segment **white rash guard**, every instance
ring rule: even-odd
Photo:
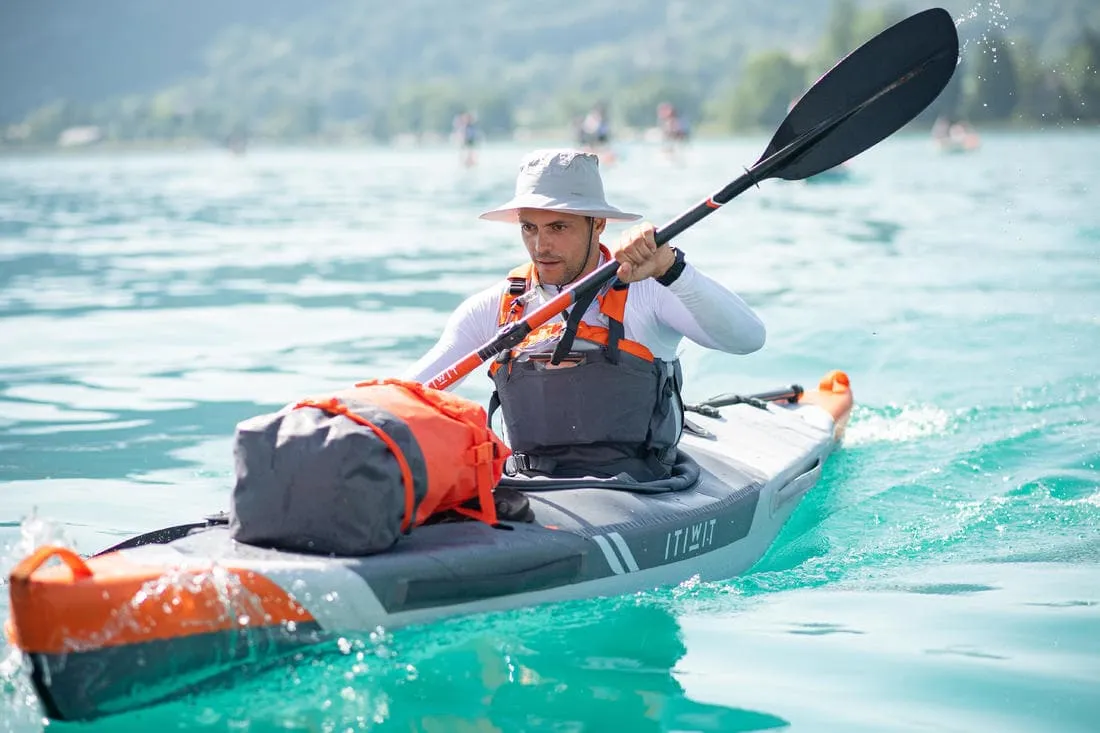
[[[630,284],[624,318],[624,338],[644,344],[659,360],[672,361],[682,338],[686,337],[703,347],[735,354],[747,354],[762,348],[765,338],[765,327],[749,306],[737,295],[699,271],[688,262],[680,276],[667,288],[651,278]],[[426,383],[463,357],[491,340],[497,333],[501,297],[507,287],[506,279],[466,299],[450,317],[438,342],[420,359],[405,371],[401,378]],[[593,299],[582,320],[589,325],[607,327],[607,319],[599,310],[598,300]],[[559,293],[559,287],[541,284],[537,289],[538,302],[525,308],[527,314]],[[563,320],[559,314],[550,323]],[[601,266],[606,260],[601,256]]]

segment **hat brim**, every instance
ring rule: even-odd
[[[516,197],[501,206],[482,213],[479,218],[484,220],[511,223],[518,223],[518,212],[522,209],[537,209],[618,221],[635,221],[642,218],[641,215],[622,211],[603,202],[594,202],[590,199],[576,198],[572,199],[552,198],[536,194],[526,194]]]

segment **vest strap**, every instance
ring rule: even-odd
[[[586,311],[596,297],[597,293],[593,294],[575,302],[573,310],[568,316],[565,328],[555,348],[550,361],[551,365],[558,365],[572,349],[579,326]]]
[[[498,391],[494,389],[489,401],[486,424],[491,430],[492,424],[492,419],[495,413],[501,406],[501,401]]]
[[[608,361],[614,364],[618,364],[620,360],[620,350],[619,343],[625,336],[625,328],[623,322],[614,318],[609,316],[608,327],[608,341],[606,350]]]
[[[514,452],[506,461],[505,473],[511,475],[533,472],[552,475],[558,464],[556,460],[546,457]]]

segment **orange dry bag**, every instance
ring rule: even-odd
[[[488,427],[484,408],[470,400],[409,381],[386,379],[359,383],[353,388],[298,402],[279,411],[247,420],[237,425],[235,451],[237,481],[232,494],[230,528],[236,541],[289,550],[341,555],[366,555],[389,549],[401,535],[434,515],[451,509],[491,524],[498,522],[492,492],[501,475],[510,449]],[[463,506],[475,498],[481,509]]]

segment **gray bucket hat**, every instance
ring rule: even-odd
[[[642,218],[637,214],[624,212],[606,202],[596,155],[572,149],[537,150],[524,157],[517,177],[514,197],[506,203],[480,215],[480,219],[513,223],[518,221],[518,211],[524,208],[539,209],[623,221],[632,221]]]

